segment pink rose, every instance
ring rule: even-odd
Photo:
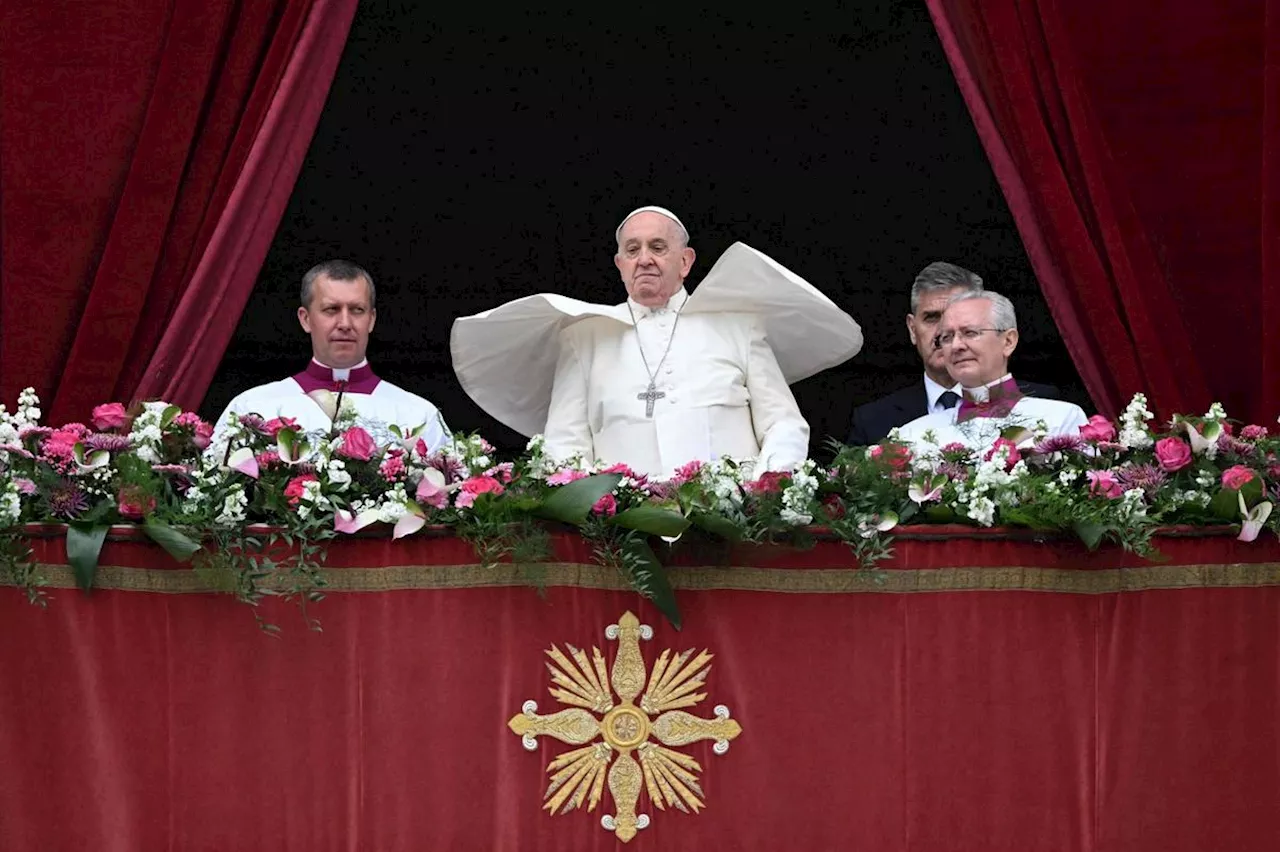
[[[140,520],[155,509],[156,504],[155,499],[138,486],[126,486],[118,493],[118,512],[122,517],[132,520]]]
[[[129,420],[124,406],[119,403],[110,403],[97,406],[92,410],[91,420],[98,431],[107,431],[122,428]]]
[[[1123,489],[1114,474],[1110,471],[1089,470],[1085,473],[1089,483],[1089,490],[1091,494],[1112,499],[1120,498],[1123,494]]]
[[[613,494],[609,493],[602,496],[593,506],[592,510],[593,514],[610,516],[615,515],[617,510],[617,503]]]
[[[478,496],[485,493],[501,494],[505,490],[503,485],[496,478],[481,475],[469,478],[462,483],[460,488],[462,492]]]
[[[1241,438],[1245,440],[1255,441],[1267,437],[1268,432],[1265,427],[1257,425],[1246,425],[1241,432]]]
[[[694,460],[680,466],[676,469],[674,478],[677,484],[682,484],[693,480],[699,477],[703,464],[700,460]]]
[[[901,444],[891,443],[886,445],[876,445],[870,448],[869,457],[886,466],[895,473],[901,473],[907,470],[913,457],[908,446]]]
[[[306,483],[318,481],[318,477],[312,474],[303,474],[290,480],[286,486],[284,493],[288,501],[290,506],[296,508],[305,492]]]
[[[1160,467],[1168,472],[1174,472],[1188,466],[1192,460],[1192,452],[1190,446],[1180,438],[1168,437],[1155,442],[1155,454]]]
[[[547,477],[546,481],[548,485],[557,486],[564,485],[569,483],[586,477],[586,473],[582,471],[574,469],[566,469],[557,472]]]
[[[342,445],[336,450],[337,455],[350,459],[362,461],[367,461],[372,458],[377,449],[376,445],[369,433],[361,427],[356,426],[348,429],[342,436]]]
[[[262,430],[272,437],[275,437],[280,430],[285,429],[298,430],[298,424],[296,419],[287,417],[279,417],[266,421],[262,426]]]
[[[1255,474],[1253,470],[1248,467],[1241,465],[1235,465],[1224,471],[1221,478],[1221,483],[1224,488],[1238,490],[1248,483],[1254,480]]]
[[[1087,423],[1079,428],[1079,435],[1083,440],[1096,442],[1108,442],[1116,438],[1116,430],[1113,423],[1101,415],[1092,415]]]
[[[258,464],[260,469],[267,469],[280,462],[280,458],[275,448],[258,453],[255,458]]]
[[[1002,447],[1007,448],[1008,453],[1005,465],[1006,472],[1012,469],[1021,459],[1020,451],[1014,442],[1005,438],[999,438],[995,442],[985,456],[984,460],[990,461]]]
[[[204,450],[209,446],[214,431],[212,425],[202,420],[195,426],[193,434],[193,443],[197,450]]]

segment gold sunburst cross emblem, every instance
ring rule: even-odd
[[[590,812],[600,803],[606,776],[617,814],[603,816],[600,823],[626,843],[649,824],[649,815],[636,813],[642,782],[652,804],[662,811],[669,805],[687,813],[705,807],[698,777],[701,767],[691,756],[669,749],[701,740],[714,740],[713,752],[721,756],[742,730],[724,705],[715,706],[713,720],[682,712],[707,698],[696,691],[704,687],[713,655],[704,650],[691,660],[692,650],[673,656],[664,649],[647,677],[638,641],[652,639],[653,630],[628,611],[604,633],[619,644],[611,673],[600,650],[593,646],[590,660],[585,652],[566,643],[568,655],[553,645],[546,653],[552,684],[549,693],[568,708],[543,717],[532,699],[508,723],[529,751],[537,749],[537,736],[548,736],[579,747],[558,756],[548,765],[549,781],[543,807],[552,814],[564,814],[585,804]]]

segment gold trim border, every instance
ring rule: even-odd
[[[1258,587],[1280,586],[1280,562],[1256,563],[1163,565],[1094,570],[1022,566],[876,570],[872,569],[793,569],[734,567],[673,568],[668,572],[674,588],[692,591],[741,591],[812,594],[907,594],[949,592],[1028,591],[1090,595],[1165,589]],[[624,591],[628,588],[617,573],[600,565],[556,562],[529,564],[412,566],[324,569],[328,592],[372,592],[503,587],[536,585]],[[218,591],[193,570],[153,569],[100,565],[95,580],[96,589],[171,594],[193,594]],[[74,589],[75,583],[70,566],[42,564],[38,567],[51,589]],[[15,586],[11,578],[0,578],[0,586]]]

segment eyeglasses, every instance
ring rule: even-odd
[[[1008,329],[988,328],[971,329],[967,328],[954,332],[946,332],[935,335],[932,342],[934,349],[939,349],[952,343],[958,334],[964,342],[973,342],[984,333],[989,332],[1002,333]]]

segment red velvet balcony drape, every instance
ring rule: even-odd
[[[1268,422],[1280,406],[1275,377],[1280,357],[1280,110],[1280,1],[1264,0],[1219,4],[1187,0],[1124,2],[1085,0],[927,0],[941,40],[1065,342],[1098,410],[1113,416],[1135,391],[1145,391],[1160,414],[1203,411],[1211,400],[1220,400],[1234,416]]]
[[[247,298],[289,193],[326,95],[354,10],[356,0],[190,0],[114,3],[13,0],[0,15],[0,399],[10,404],[23,386],[34,385],[52,422],[85,419],[93,405],[115,398],[126,402],[161,385],[153,375],[175,358],[174,343],[161,347],[162,334],[184,332],[180,345],[216,366]],[[223,334],[196,334],[182,318],[195,309],[225,317]],[[210,380],[193,370],[177,403],[197,405]],[[228,231],[252,233],[232,254],[218,238]]]
[[[467,545],[454,539],[342,541],[330,548],[334,591],[313,610],[324,632],[308,633],[293,609],[270,601],[264,614],[285,628],[279,640],[260,634],[244,607],[225,597],[186,593],[199,580],[152,547],[107,543],[99,590],[90,598],[61,587],[45,612],[0,586],[0,832],[6,849],[73,849],[486,850],[838,850],[937,852],[1272,852],[1280,835],[1280,730],[1280,544],[1214,539],[1161,541],[1167,560],[1154,566],[1111,551],[1090,555],[1075,543],[1038,544],[991,539],[898,540],[895,560],[881,576],[851,569],[843,545],[738,554],[735,566],[676,568],[686,629],[678,633],[636,595],[616,590],[617,576],[587,563],[589,547],[563,543],[544,597],[521,583],[521,572],[473,565]],[[656,631],[640,648],[648,667],[663,649],[707,649],[715,655],[697,716],[725,703],[744,731],[720,757],[702,742],[681,749],[697,759],[707,807],[696,816],[640,804],[654,821],[624,848],[599,826],[610,805],[553,817],[541,810],[548,761],[570,747],[552,740],[527,753],[506,723],[531,698],[544,715],[563,708],[548,693],[545,648],[598,646],[612,663],[615,646],[602,632],[629,608]],[[58,563],[60,543],[45,542],[40,558]]]

